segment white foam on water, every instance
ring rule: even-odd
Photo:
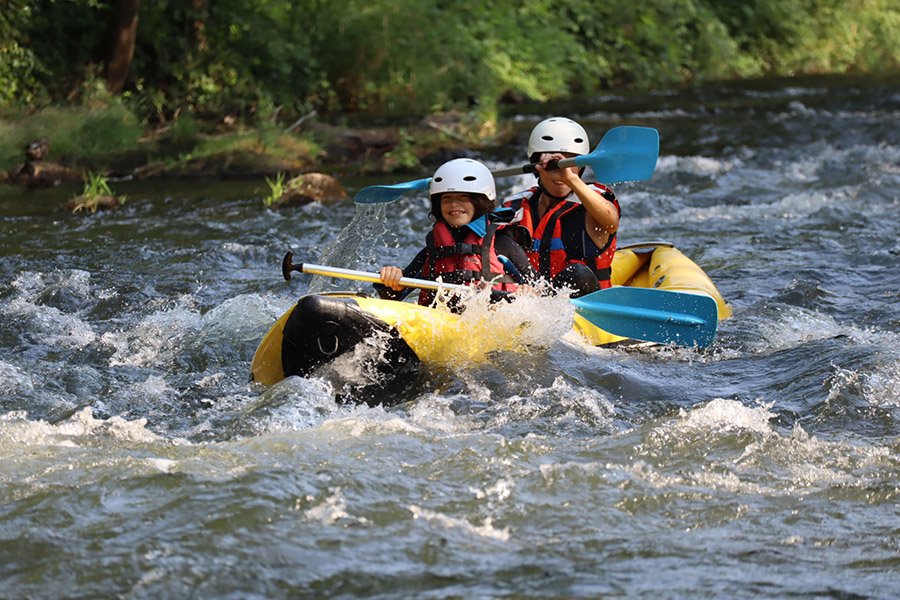
[[[79,300],[86,302],[93,299],[90,283],[90,273],[78,270],[71,270],[48,273],[25,272],[18,274],[11,284],[16,293],[9,301],[0,305],[0,312],[7,316],[27,323],[29,333],[43,344],[68,349],[81,349],[97,339],[97,335],[91,326],[76,314],[67,313],[58,308],[42,304],[44,297],[62,291]]]
[[[833,402],[846,391],[855,392],[873,406],[879,407],[892,408],[900,407],[900,360],[895,356],[893,360],[889,361],[872,371],[842,368],[832,364],[834,370],[828,382],[830,387],[827,402]]]
[[[736,157],[726,160],[702,156],[685,156],[665,155],[659,157],[655,171],[660,173],[685,172],[697,175],[720,175],[743,167],[743,161]]]
[[[335,389],[331,382],[324,378],[291,376],[277,383],[266,390],[254,401],[240,408],[241,418],[248,421],[254,435],[314,429],[341,431],[341,435],[355,437],[374,431],[401,430],[413,430],[413,426],[405,423],[397,417],[386,412],[380,407],[371,408],[363,404],[338,404]]]
[[[792,193],[779,197],[762,198],[757,202],[742,205],[720,204],[708,207],[688,207],[657,216],[644,218],[639,220],[650,225],[661,224],[695,223],[710,220],[765,220],[776,218],[787,220],[795,220],[804,218],[828,205],[845,205],[856,191],[850,188],[837,188],[824,192],[815,191]],[[655,198],[657,202],[674,204],[679,199],[658,194]]]
[[[900,407],[900,360],[895,359],[894,361],[884,365],[880,371],[868,375],[864,382],[864,395],[870,403],[877,406],[894,407]]]
[[[787,87],[775,91],[759,90],[746,90],[744,93],[751,98],[778,98],[804,96],[819,96],[829,93],[829,90],[825,89],[797,87]]]
[[[543,405],[551,404],[566,409],[565,417],[571,417],[583,414],[587,416],[598,425],[610,425],[612,419],[615,415],[615,407],[606,394],[599,389],[579,385],[575,386],[563,377],[557,377],[549,388],[537,388],[532,395],[531,399]]]
[[[635,191],[628,196],[629,203],[652,213],[639,221],[654,224],[693,222],[714,219],[724,220],[781,218],[786,219],[800,219],[828,205],[851,205],[860,194],[863,186],[876,184],[882,176],[892,177],[900,172],[900,148],[891,145],[837,147],[827,144],[819,144],[801,159],[777,164],[763,171],[747,163],[750,157],[734,156],[726,160],[703,157],[661,156],[657,166],[657,174],[686,173],[698,176],[715,176],[715,184],[721,192],[717,195],[725,199],[736,193],[743,195],[755,192],[758,197],[751,203],[736,205],[727,202],[708,207],[690,207],[672,211],[670,207],[682,205],[684,198],[667,192]],[[828,176],[830,164],[865,164],[868,177],[861,183],[837,186],[830,180],[826,189],[809,189]],[[748,182],[754,182],[755,189],[748,189]],[[669,210],[658,210],[665,206]]]
[[[93,298],[90,283],[91,274],[85,270],[72,269],[54,271],[46,273],[27,271],[21,273],[12,280],[11,284],[21,298],[29,302],[37,302],[41,296],[57,291],[65,291],[80,299],[87,300]]]
[[[800,307],[787,305],[770,306],[767,311],[767,318],[759,322],[759,331],[762,337],[750,343],[759,352],[772,352],[792,348],[804,343],[821,339],[828,339],[848,332],[848,328],[839,324],[832,316]]]
[[[623,120],[623,117],[621,113],[609,111],[594,111],[586,116],[580,121],[595,120],[604,121],[619,122]]]
[[[747,406],[735,400],[719,398],[688,409],[680,409],[676,417],[667,419],[653,425],[644,435],[643,441],[635,448],[634,459],[627,463],[609,463],[602,468],[611,473],[608,478],[638,481],[656,490],[669,490],[677,494],[694,494],[698,488],[734,493],[755,494],[782,494],[764,479],[759,479],[756,473],[746,477],[742,472],[741,463],[749,453],[754,453],[759,442],[781,437],[769,423],[774,416],[767,405]],[[685,463],[701,466],[687,472],[680,467]],[[736,441],[746,443],[744,448],[735,445]],[[599,468],[594,464],[592,471]]]
[[[832,316],[800,307],[787,305],[774,305],[767,307],[766,319],[759,325],[760,333],[766,338],[760,342],[760,347],[769,350],[778,350],[794,347],[802,343],[820,339],[826,339],[841,335],[847,336],[856,343],[878,345],[894,348],[900,343],[900,333],[878,329],[862,328],[852,323],[839,323]]]
[[[4,457],[0,467],[0,495],[5,499],[21,499],[55,486],[73,488],[110,477],[118,479],[149,474],[173,472],[178,466],[177,462],[165,456],[174,447],[185,443],[178,440],[166,440],[146,429],[146,419],[128,420],[117,416],[106,419],[96,419],[88,406],[55,425],[42,420],[30,420],[26,411],[16,411],[0,415],[0,453]]]
[[[454,403],[468,398],[459,394],[447,394],[429,393],[415,400],[410,407],[407,416],[409,423],[423,430],[434,431],[447,434],[472,432],[478,429],[478,424],[473,416],[459,413],[453,409]]]
[[[196,311],[179,307],[148,315],[133,327],[121,332],[107,332],[100,338],[103,343],[115,349],[114,353],[109,359],[109,366],[124,366],[153,367],[164,366],[177,357],[183,350],[185,337],[189,334],[201,332],[202,328],[202,318]]]
[[[30,375],[15,365],[4,361],[0,361],[0,394],[6,395],[10,395],[24,391],[29,392],[34,391],[34,381]]]
[[[222,250],[229,254],[244,255],[252,255],[259,251],[257,247],[252,245],[233,242],[223,242],[220,246],[221,250]]]
[[[101,342],[115,350],[109,360],[109,366],[159,367],[168,365],[186,351],[192,348],[204,349],[221,345],[231,347],[236,341],[254,341],[260,339],[273,322],[292,306],[293,300],[267,295],[247,294],[228,299],[203,315],[194,307],[195,299],[189,295],[176,299],[177,305],[150,313],[139,322],[124,330],[104,333],[100,338]]]
[[[784,164],[781,173],[784,178],[787,182],[807,184],[820,181],[820,169],[825,159],[824,153],[817,156],[810,156],[806,158]]]
[[[295,300],[271,295],[243,294],[232,298],[227,299],[203,315],[200,322],[203,333],[203,342],[211,342],[218,337],[226,338],[230,341],[239,340],[254,340],[260,338],[260,332],[264,332],[283,314],[293,306]]]
[[[332,418],[322,424],[321,429],[340,433],[341,437],[360,438],[366,438],[373,435],[392,434],[399,434],[416,435],[424,433],[424,429],[413,423],[393,413],[389,413],[379,407],[372,408],[362,405],[346,406],[343,415],[338,418]]]
[[[486,517],[482,525],[474,525],[463,519],[450,516],[414,505],[409,505],[408,508],[412,514],[414,520],[422,520],[439,528],[446,531],[452,530],[460,532],[466,536],[505,542],[510,540],[510,528],[497,529],[493,524],[491,517]]]
[[[689,117],[691,113],[683,109],[676,109],[653,111],[645,111],[632,113],[629,117],[632,119],[641,119],[645,118],[650,119],[660,119],[664,118]]]
[[[75,350],[83,348],[98,338],[97,334],[89,324],[76,316],[67,314],[56,308],[36,305],[18,299],[14,299],[0,309],[7,316],[26,321],[29,327],[29,332],[37,338],[40,342],[49,346]]]
[[[894,459],[890,448],[847,440],[822,440],[810,435],[798,424],[786,431],[772,425],[771,405],[747,406],[738,401],[718,398],[707,403],[679,411],[678,416],[655,424],[636,449],[635,459],[631,464],[607,465],[657,489],[671,489],[677,493],[690,493],[683,489],[704,488],[710,491],[773,496],[804,495],[835,487],[852,487],[863,489],[878,482],[886,469],[894,469]],[[682,470],[684,464],[694,465],[690,471]]]
[[[483,488],[470,487],[469,490],[477,500],[494,499],[499,501],[503,501],[509,498],[512,494],[516,486],[515,479],[500,479],[492,484]]]
[[[455,394],[429,393],[418,398],[408,410],[407,420],[426,431],[465,435],[475,432],[499,431],[510,425],[535,424],[528,436],[541,437],[546,428],[554,430],[589,428],[594,431],[614,430],[615,408],[604,391],[570,383],[564,376],[557,377],[550,386],[538,386],[527,395],[505,393],[497,398],[488,386],[481,384],[476,377],[464,377],[466,392]]]
[[[346,500],[341,491],[340,487],[330,488],[330,493],[319,503],[305,510],[304,514],[306,519],[328,525],[367,525],[371,523],[365,517],[355,517],[348,512]],[[300,510],[301,503],[299,499],[293,510]],[[313,501],[313,497],[307,497],[306,501]]]
[[[744,430],[766,435],[774,432],[769,421],[777,415],[769,411],[769,406],[748,407],[737,401],[718,398],[705,404],[689,409],[680,409],[679,414],[680,419],[675,426],[674,431],[676,435],[689,433],[702,435],[713,432],[717,433]]]
[[[160,401],[172,400],[178,396],[178,391],[171,387],[164,377],[157,375],[150,375],[145,381],[134,384],[132,388],[136,395],[141,398],[143,402],[158,405]]]
[[[167,441],[146,428],[147,420],[143,418],[130,421],[118,416],[102,419],[94,418],[92,407],[86,407],[75,413],[69,418],[55,425],[42,420],[30,421],[26,412],[18,411],[0,415],[0,439],[7,448],[13,446],[53,446],[72,447],[90,445],[92,438],[103,437],[116,441],[132,443],[159,443]]]

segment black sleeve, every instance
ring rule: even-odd
[[[539,275],[533,267],[527,257],[524,251],[507,231],[508,228],[498,231],[495,235],[494,244],[494,248],[497,254],[505,256],[510,260],[523,278],[523,283],[530,284],[535,282],[539,279]]]
[[[407,266],[403,270],[403,276],[410,278],[423,278],[424,267],[427,259],[427,247],[421,250]],[[404,288],[398,291],[390,288],[380,283],[373,284],[381,299],[398,300],[402,300],[412,292],[415,288]]]

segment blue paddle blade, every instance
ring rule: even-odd
[[[390,203],[397,200],[405,193],[411,191],[425,191],[429,189],[431,178],[428,178],[391,185],[375,185],[364,188],[357,193],[353,198],[353,203],[366,204]]]
[[[718,311],[716,301],[708,295],[655,289],[618,286],[596,292],[570,301],[576,306],[576,311],[593,324],[609,333],[633,339],[683,346],[707,347],[715,340],[718,322]]]
[[[659,152],[659,135],[657,130],[652,128],[631,126],[622,126],[608,130],[594,151],[589,154],[575,157],[574,161],[577,166],[588,166],[592,168],[597,181],[605,183],[614,183],[645,180],[650,178],[655,170]]]

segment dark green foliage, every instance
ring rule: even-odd
[[[723,26],[703,4],[694,0],[655,0],[614,4],[598,4],[583,0],[565,0],[561,3],[567,10],[573,33],[581,46],[587,51],[588,59],[583,69],[594,82],[585,86],[588,91],[601,87],[631,86],[644,87],[651,81],[658,85],[668,85],[696,78],[705,79],[723,77],[737,58],[737,53]]]
[[[535,99],[552,99],[573,93],[633,87],[646,88],[731,77],[852,70],[897,69],[900,63],[900,7],[892,0],[639,0],[599,2],[592,0],[361,0],[210,0],[145,0],[141,4],[132,75],[124,95],[137,113],[165,124],[187,110],[202,120],[227,116],[240,120],[292,119],[315,108],[321,112],[358,111],[419,114],[456,107],[492,107],[506,94]],[[0,0],[0,107],[29,107],[48,102],[88,101],[96,96],[108,56],[114,0]]]

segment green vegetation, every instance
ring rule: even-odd
[[[141,154],[146,161],[177,155],[176,167],[202,160],[232,143],[241,152],[302,152],[314,159],[322,141],[284,128],[313,109],[333,123],[354,112],[409,118],[462,110],[466,119],[442,133],[473,144],[498,134],[498,104],[510,99],[550,100],[571,95],[621,89],[648,89],[734,78],[823,73],[895,71],[900,67],[900,7],[895,0],[639,0],[635,1],[545,0],[262,0],[5,0],[0,15],[0,169],[20,160],[22,144],[44,135],[52,140],[52,159],[90,167],[105,154]],[[408,133],[392,152],[396,169],[416,165]]]
[[[592,0],[455,0],[346,0],[336,3],[319,0],[155,0],[5,0],[0,29],[0,106],[83,100],[95,93],[112,49],[109,30],[124,7],[139,8],[133,58],[122,92],[142,117],[167,123],[185,110],[201,117],[270,118],[279,106],[294,115],[310,111],[369,110],[424,113],[496,100],[506,93],[541,99],[626,86],[642,88],[715,78],[897,68],[900,63],[900,7],[892,0],[651,0],[599,2]]]
[[[389,170],[394,170],[411,169],[420,165],[420,161],[414,151],[415,139],[404,129],[400,129],[399,134],[399,140],[392,150],[388,151],[384,156],[389,166]]]
[[[85,180],[82,194],[72,199],[66,205],[72,212],[89,211],[93,214],[100,208],[113,209],[126,203],[126,196],[115,196],[109,187],[107,178],[101,173],[88,172]]]
[[[189,114],[183,114],[165,125],[149,129],[121,100],[109,95],[106,103],[95,103],[89,106],[63,106],[53,105],[27,112],[20,110],[0,122],[0,170],[12,169],[24,160],[23,148],[30,142],[43,138],[51,140],[46,160],[79,168],[130,172],[139,165],[151,173],[159,171],[188,173],[210,169],[219,171],[256,173],[281,169],[296,170],[311,162],[321,151],[320,145],[308,135],[287,134],[269,122],[219,131],[215,124],[202,123]]]
[[[46,137],[52,140],[50,151],[54,157],[76,156],[85,164],[90,165],[94,159],[135,149],[146,128],[121,101],[112,97],[107,103],[82,106],[50,106],[34,112],[26,113],[0,121],[0,169],[22,161],[22,147],[31,141]]]
[[[263,199],[265,206],[270,207],[279,205],[286,190],[285,181],[285,175],[283,172],[279,172],[274,180],[270,179],[269,177],[265,177],[265,180],[270,189],[270,193],[267,197]]]

